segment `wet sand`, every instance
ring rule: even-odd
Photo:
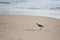
[[[45,17],[37,16],[31,16],[17,15],[0,15],[0,40],[60,40],[60,20],[52,18]],[[35,24],[38,23],[44,26],[44,28],[43,26],[41,30],[38,30],[41,28],[39,27]]]

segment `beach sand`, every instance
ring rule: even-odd
[[[0,40],[60,40],[60,20],[52,18],[39,16],[34,16],[20,15],[0,15]],[[35,24],[38,23],[44,26],[44,28],[43,26],[41,30],[38,30],[41,28],[39,27]]]

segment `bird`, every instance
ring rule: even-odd
[[[43,28],[44,26],[38,23],[36,23],[39,28],[40,26],[40,30],[42,30],[42,26]]]
[[[37,24],[36,22],[37,26],[41,27],[45,27],[44,26],[38,23]]]

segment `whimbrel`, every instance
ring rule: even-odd
[[[43,28],[44,26],[38,23],[36,23],[39,28],[40,26],[40,30],[42,30],[42,26]]]

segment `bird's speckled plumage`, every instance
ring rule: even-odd
[[[37,26],[41,27],[45,27],[44,26],[38,23],[37,24],[36,22]]]

